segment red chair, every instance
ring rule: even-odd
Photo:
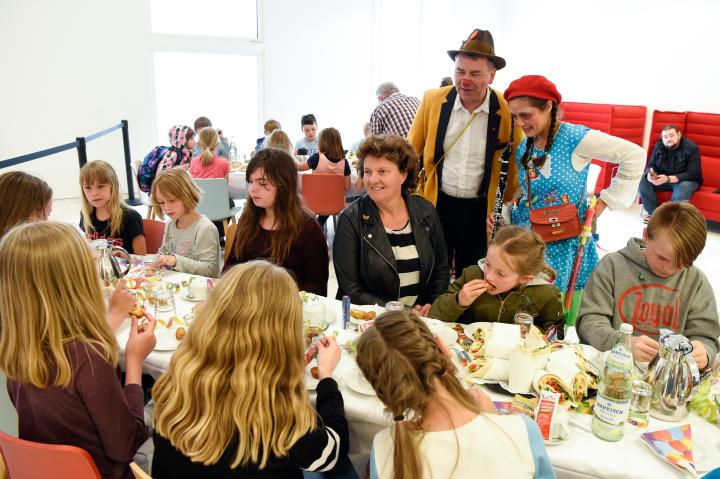
[[[147,252],[149,254],[156,254],[161,246],[163,241],[165,227],[165,223],[161,221],[149,219],[143,219],[143,225],[145,237]]]
[[[27,441],[11,436],[0,431],[0,450],[2,454],[9,479],[20,479],[44,477],[71,477],[75,479],[101,479],[101,475],[89,453],[82,449],[74,446],[46,444]]]
[[[345,207],[345,178],[343,175],[325,174],[304,174],[302,177],[302,192],[303,202],[306,207],[318,215],[332,215],[333,219],[333,225],[336,226],[336,215],[340,213]]]

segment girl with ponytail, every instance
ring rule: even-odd
[[[515,155],[518,168],[519,197],[511,215],[512,223],[530,229],[530,210],[574,204],[582,224],[588,207],[587,182],[591,160],[596,159],[617,164],[618,170],[610,186],[599,193],[594,217],[599,217],[608,206],[611,210],[627,208],[635,199],[639,182],[644,169],[646,155],[641,147],[630,142],[584,126],[561,122],[558,115],[562,97],[553,83],[541,75],[527,75],[511,82],[504,94],[515,124],[523,130],[527,138],[519,144]],[[551,242],[547,237],[546,262],[558,273],[555,283],[563,294],[567,292],[573,265],[578,246],[577,236]],[[567,324],[574,324],[585,283],[598,261],[594,238],[589,238],[583,262],[579,272],[571,307],[566,313]]]
[[[226,160],[216,155],[215,152],[220,144],[220,138],[216,130],[210,127],[201,130],[199,134],[199,142],[202,153],[191,160],[189,169],[190,175],[194,178],[223,178],[227,181],[229,177],[230,163]]]
[[[514,314],[519,311],[527,312],[533,316],[535,324],[544,332],[554,325],[562,338],[564,320],[559,289],[551,283],[556,274],[545,262],[546,245],[535,232],[516,226],[506,226],[499,229],[489,244],[487,256],[476,264],[464,269],[462,276],[451,283],[447,292],[435,299],[429,316],[446,321],[468,324],[480,321],[514,323]]]
[[[486,395],[466,391],[456,376],[456,371],[445,348],[437,342],[428,328],[413,312],[393,311],[381,315],[375,322],[375,326],[364,333],[358,342],[357,357],[358,365],[395,421],[395,425],[378,433],[374,439],[370,459],[370,478],[418,479],[435,477],[472,478],[476,477],[553,478],[554,474],[537,427],[531,419],[523,415],[498,415]]]

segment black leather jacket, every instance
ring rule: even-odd
[[[347,207],[339,217],[333,247],[333,259],[338,285],[337,299],[348,294],[354,304],[378,304],[382,306],[387,302],[398,299],[400,284],[395,258],[375,204],[367,194]],[[409,212],[411,225],[421,265],[420,278],[420,292],[416,304],[430,304],[448,288],[450,274],[447,250],[439,218],[433,205],[422,197],[402,194]]]

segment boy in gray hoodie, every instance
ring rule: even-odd
[[[577,325],[577,331],[582,342],[590,344],[601,351],[609,350],[619,335],[619,325],[624,322],[632,324],[634,329],[632,341],[633,354],[636,361],[648,362],[657,354],[659,328],[667,328],[686,336],[694,346],[693,356],[701,370],[708,366],[709,358],[715,357],[719,347],[720,325],[713,291],[705,275],[692,264],[705,246],[707,231],[705,219],[694,206],[686,202],[664,203],[654,212],[641,239],[631,237],[626,247],[617,252],[608,254],[601,260],[587,282],[581,304]]]

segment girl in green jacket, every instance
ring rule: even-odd
[[[450,284],[448,291],[434,301],[429,316],[450,322],[457,322],[467,324],[475,322],[494,322],[513,323],[515,315],[519,310],[533,315],[535,325],[544,332],[554,325],[561,336],[564,322],[559,289],[551,283],[556,273],[544,263],[545,244],[536,233],[516,226],[507,226],[499,229],[489,246],[486,258],[463,270],[462,276]]]

